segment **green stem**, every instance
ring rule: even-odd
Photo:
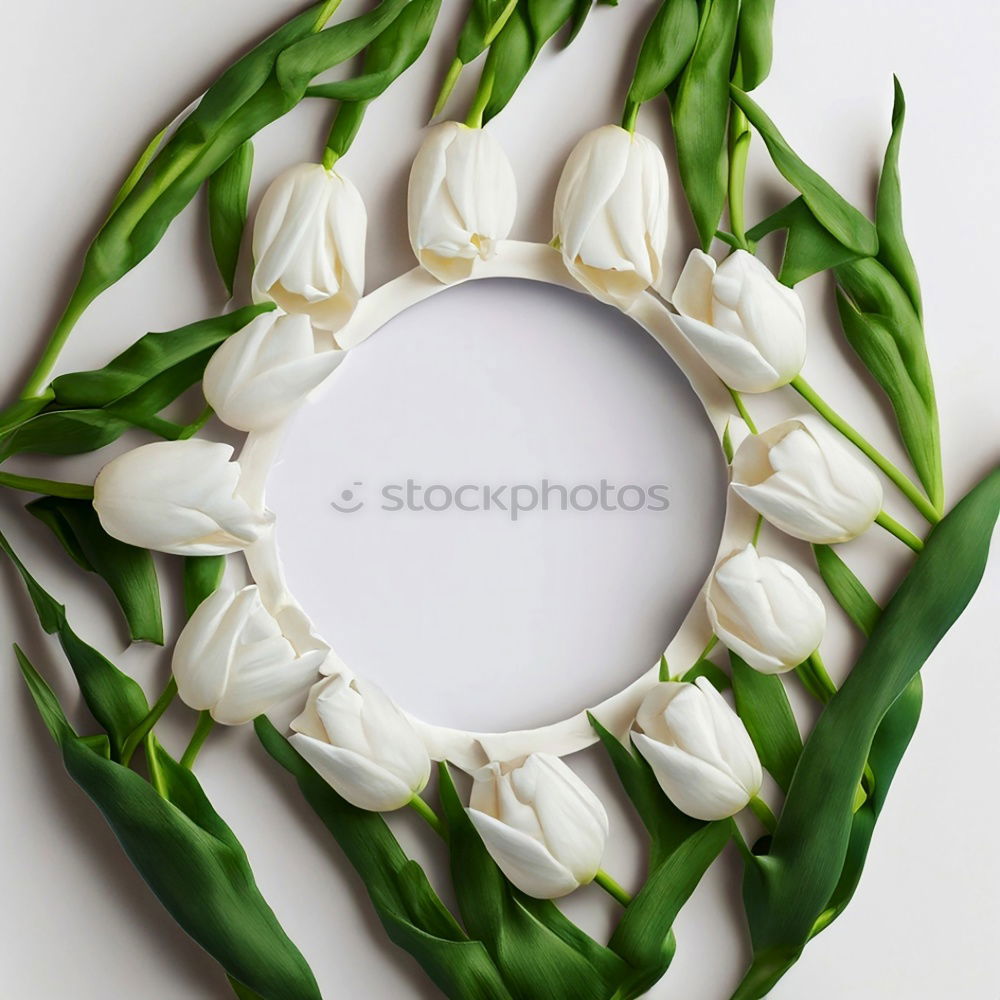
[[[156,739],[153,733],[149,731],[144,739],[149,777],[151,783],[161,797],[169,799],[167,783],[158,759]]]
[[[816,650],[800,668],[807,672],[812,683],[808,685],[823,704],[828,703],[837,692],[837,687],[827,671],[818,649]]]
[[[0,472],[0,486],[4,486],[21,491],[70,499],[93,499],[93,487],[83,484],[67,483]]]
[[[758,430],[743,401],[742,396],[738,391],[726,385],[726,387],[736,407],[739,414],[753,435],[758,434]]]
[[[928,522],[934,525],[940,521],[941,515],[934,506],[902,471],[868,442],[861,434],[828,405],[800,374],[789,384],[833,427],[863,452],[901,491]]]
[[[635,132],[637,117],[641,106],[638,102],[628,101],[625,106],[622,118],[621,127],[631,133]]]
[[[123,745],[121,762],[123,766],[129,766],[135,751],[152,730],[177,695],[177,687],[176,682],[172,676],[163,691],[142,721],[129,733]]]
[[[758,545],[764,521],[763,515],[758,514],[752,539],[752,545],[756,548]]]
[[[450,65],[437,98],[431,115],[432,119],[442,113],[465,65],[457,56]]]
[[[887,531],[895,536],[914,551],[918,553],[923,550],[924,544],[921,539],[883,510],[876,517],[875,522]]]
[[[777,818],[766,802],[758,796],[754,796],[750,800],[748,804],[751,810],[769,832],[773,833],[777,826]]]
[[[713,634],[708,641],[696,660],[696,663],[707,658],[717,645],[719,640],[717,635]]]
[[[484,37],[484,47],[489,47],[499,34],[504,27],[517,6],[518,0],[508,0],[508,4],[491,27]]]
[[[324,168],[328,171],[332,169],[339,158],[339,154],[335,150],[328,146],[326,146],[323,151],[322,164]]]
[[[190,741],[180,760],[181,767],[191,770],[207,738],[216,723],[208,711],[202,711],[199,716],[198,722]]]
[[[194,436],[204,427],[214,414],[214,411],[211,406],[206,405],[200,415],[192,422],[183,427],[179,436],[179,440],[185,440]]]
[[[447,841],[448,837],[447,830],[443,823],[433,809],[423,798],[415,794],[408,804],[414,811],[424,819],[427,823],[442,839]]]
[[[751,137],[748,122],[742,111],[734,105],[731,112],[730,125],[729,186],[728,196],[729,202],[730,228],[739,249],[751,250],[745,231],[745,180]]]
[[[735,820],[736,819],[730,818],[731,830],[731,835],[745,863],[754,861],[754,856]]]
[[[483,116],[492,94],[495,76],[494,67],[489,57],[485,66],[471,107],[465,123],[468,128],[482,128]]]
[[[314,33],[321,31],[340,5],[341,0],[327,0],[319,14],[315,25],[313,29]]]
[[[612,877],[602,869],[595,874],[594,882],[602,888],[609,895],[624,907],[628,907],[632,901],[632,896]]]
[[[96,296],[97,292],[85,287],[82,281],[75,290],[56,326],[52,332],[40,358],[29,376],[20,396],[23,401],[41,396],[49,382],[52,371],[59,355],[76,324],[87,308]]]

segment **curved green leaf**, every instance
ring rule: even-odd
[[[773,17],[775,0],[741,0],[737,47],[739,59],[741,86],[747,91],[752,91],[765,80],[770,71],[773,54]]]
[[[235,277],[243,235],[246,226],[248,198],[254,158],[253,142],[248,140],[240,146],[208,180],[207,197],[211,243],[219,271],[229,295],[233,295]]]
[[[663,0],[644,37],[627,97],[627,103],[638,105],[651,100],[665,91],[679,76],[693,53],[698,34],[699,16],[697,0]]]
[[[740,108],[765,142],[775,166],[792,186],[801,193],[806,204],[815,217],[843,246],[859,255],[872,256],[878,252],[878,238],[875,226],[841,196],[794,152],[774,124],[757,104],[743,90],[733,87],[731,91],[733,100]]]
[[[803,749],[802,739],[783,684],[779,676],[763,674],[751,668],[734,653],[730,652],[733,686],[737,711],[749,733],[763,765],[782,789],[787,792]]]
[[[177,923],[222,966],[230,976],[254,991],[263,1000],[321,1000],[319,989],[306,962],[285,933],[257,888],[247,858],[238,841],[210,804],[193,775],[155,747],[159,765],[167,779],[167,799],[134,772],[92,751],[73,731],[51,690],[19,650],[22,673],[45,721],[62,750],[65,766],[73,779],[101,811],[129,859]]]
[[[481,942],[470,940],[434,892],[417,864],[408,859],[381,816],[351,806],[326,784],[264,716],[254,721],[257,735],[268,754],[295,778],[307,802],[332,834],[363,881],[382,924],[393,942],[413,955],[443,992],[454,1000],[514,1000]]]
[[[898,79],[894,77],[894,104],[892,116],[892,131],[879,181],[876,205],[876,226],[879,238],[879,260],[896,279],[907,294],[918,316],[922,315],[922,304],[920,287],[915,265],[903,232],[901,185],[899,167],[900,150],[906,109],[903,91]]]
[[[833,548],[827,545],[814,545],[813,549],[819,571],[831,594],[852,621],[865,636],[870,636],[882,612],[881,609],[858,579]]]
[[[112,590],[125,616],[132,639],[162,645],[164,640],[159,588],[152,556],[149,551],[117,541],[104,531],[91,502],[48,496],[27,504],[26,510],[50,528],[69,555],[85,570],[101,576]]]
[[[844,333],[851,346],[886,394],[894,410],[902,439],[920,480],[934,506],[941,510],[944,495],[938,415],[932,374],[921,322],[902,286],[876,259],[867,258],[839,266],[835,272],[838,284],[837,305]]]
[[[994,471],[978,485],[931,531],[924,549],[878,621],[870,639],[843,686],[828,704],[805,746],[767,856],[753,859],[745,868],[744,897],[754,948],[754,963],[735,997],[745,1000],[763,997],[800,953],[842,881],[854,832],[853,797],[884,717],[913,682],[922,664],[968,603],[981,580],[1000,505],[1000,470]],[[890,738],[892,755],[901,753],[916,718],[911,709]],[[888,782],[876,772],[876,800],[881,806]]]
[[[735,41],[739,5],[728,0],[706,0],[702,12],[697,41],[692,55],[680,79],[671,111],[681,179],[704,249],[711,245],[726,201],[728,188],[727,165],[727,127],[729,112],[730,71]]]
[[[76,678],[88,708],[95,719],[109,735],[113,759],[118,760],[126,739],[131,732],[147,715],[149,707],[141,686],[76,635],[68,623],[64,606],[58,603],[40,586],[14,552],[4,536],[0,533],[0,550],[6,553],[22,578],[43,630],[57,636]]]

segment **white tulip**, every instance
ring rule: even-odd
[[[213,355],[205,369],[203,387],[205,398],[223,422],[231,427],[245,431],[259,431],[275,426],[289,416],[304,400],[339,364],[347,352],[332,349],[316,350],[310,318],[303,314],[286,314],[275,311],[257,317],[246,326],[223,342]]]
[[[782,285],[758,259],[744,250],[737,250],[718,265],[712,257],[696,249],[691,252],[673,293],[672,302],[679,315],[674,318],[677,325],[706,362],[727,385],[739,391],[754,393],[766,392],[787,384],[800,373],[806,357],[806,320],[802,301],[793,290]]]
[[[789,535],[809,542],[830,544],[847,541],[868,529],[882,508],[883,494],[881,483],[872,469],[856,450],[818,419],[808,416],[784,422],[761,434],[748,436],[737,450],[732,467],[734,491],[775,526]]]
[[[760,790],[763,778],[760,761],[743,723],[721,695],[704,676],[692,683],[661,682],[649,692],[641,704],[636,721],[643,732],[632,734],[635,746],[650,765],[663,791],[677,808],[688,815],[701,820],[719,820],[733,815],[747,806]]]
[[[751,667],[765,674],[775,674],[791,670],[806,660],[819,646],[826,627],[826,614],[823,602],[798,571],[781,560],[759,555],[755,547],[751,544],[720,562],[713,575],[707,593],[707,610],[714,632],[726,647],[738,655]]]
[[[403,807],[426,786],[430,775],[430,760],[426,748],[411,723],[398,707],[374,685],[338,674],[320,680],[312,689],[305,710],[290,724],[295,733],[290,741],[302,756],[339,795],[360,809],[383,812]]]
[[[410,174],[408,193],[408,221],[410,242],[420,264],[445,284],[469,277],[476,259],[486,260],[495,255],[497,243],[508,236],[514,221],[517,199],[516,181],[509,161],[500,144],[491,133],[481,128],[471,128],[456,122],[444,122],[431,129],[416,156]]]
[[[237,592],[221,589],[206,598],[194,612],[178,638],[173,655],[172,667],[180,698],[192,709],[209,711],[215,721],[227,725],[242,725],[305,690],[315,678],[326,655],[326,650],[311,650],[299,655],[281,631],[279,624],[263,605],[257,587],[252,585]]]
[[[319,164],[299,164],[285,171],[270,185],[259,206],[253,236],[254,273],[251,286],[254,302],[274,301],[284,312],[308,314],[317,330],[335,331],[346,325],[363,294],[367,213],[359,192],[349,180]]]
[[[596,298],[627,310],[646,288],[659,282],[667,237],[669,193],[669,179],[661,151],[650,139],[609,124],[586,134],[570,154],[557,187],[554,212],[554,231],[567,269]]]
[[[560,758],[544,753],[532,753],[518,768],[493,762],[475,773],[468,814],[490,855],[511,883],[531,897],[547,899],[560,897],[593,880],[600,867],[609,831],[608,817],[599,799]]]
[[[151,443],[125,453],[106,464],[95,479],[93,503],[105,532],[119,540],[143,548],[189,556],[220,555],[238,551],[253,543],[271,526],[273,516],[255,512],[237,492],[241,467],[232,459],[232,446],[200,439]]]

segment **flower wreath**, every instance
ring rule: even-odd
[[[455,998],[638,998],[667,971],[677,945],[670,927],[699,880],[731,838],[741,850],[753,961],[732,1000],[762,998],[851,899],[888,786],[920,715],[920,666],[976,590],[1000,500],[1000,475],[992,473],[945,516],[935,400],[924,344],[919,283],[902,234],[898,161],[904,106],[900,88],[872,223],[798,158],[749,94],[768,73],[771,2],[667,0],[658,5],[635,67],[622,121],[585,134],[568,159],[556,193],[552,244],[511,241],[516,205],[515,173],[485,123],[509,101],[541,47],[567,22],[579,28],[591,3],[473,2],[438,104],[442,109],[463,66],[489,51],[468,119],[432,126],[413,162],[408,193],[408,228],[418,267],[364,294],[365,205],[341,165],[368,107],[424,50],[440,5],[432,0],[384,0],[367,14],[329,26],[334,0],[302,13],[240,60],[141,156],[87,255],[79,285],[20,399],[0,416],[4,458],[27,451],[60,454],[97,450],[135,426],[162,436],[106,463],[90,487],[0,473],[0,484],[41,494],[27,509],[51,528],[76,562],[110,583],[135,639],[164,641],[152,550],[183,556],[187,621],[173,648],[171,682],[151,707],[139,685],[83,641],[5,542],[46,631],[57,634],[100,732],[78,736],[42,677],[18,649],[23,674],[72,776],[101,808],[133,862],[181,926],[220,962],[238,996],[278,1000],[319,998],[314,976],[258,891],[241,845],[210,804],[191,769],[213,725],[254,723],[264,748],[290,772],[362,877],[391,939],[413,954],[445,994]],[[351,350],[406,308],[461,281],[513,276],[570,288],[616,307],[651,334],[687,376],[719,437],[732,477],[717,564],[661,660],[606,702],[555,725],[501,735],[434,727],[408,715],[334,654],[286,587],[265,483],[291,416],[311,396],[336,389],[335,371]],[[254,133],[308,96],[337,102],[324,162],[295,165],[272,182],[255,216],[251,305],[173,332],[147,335],[101,370],[50,377],[57,354],[86,305],[152,250],[174,217],[206,182],[212,240],[221,275],[232,292],[246,214]],[[831,408],[803,378],[807,321],[794,284],[825,269],[833,271],[844,335],[891,401],[919,486]],[[609,827],[603,804],[562,759],[601,741],[649,836],[648,880],[633,896],[601,868]],[[763,524],[811,544],[825,586],[868,642],[839,691],[818,654],[827,620],[823,601],[795,566],[766,554]],[[702,241],[674,283],[664,274],[669,178],[660,148],[635,130],[639,108],[667,92],[682,184]],[[833,548],[879,524],[918,554],[891,602],[881,609]],[[449,911],[377,813],[413,806],[447,843],[461,921]],[[752,128],[798,196],[770,218],[746,228],[742,192]],[[625,910],[606,946],[573,925],[552,901],[596,880]],[[178,761],[157,741],[153,728],[176,695],[200,714],[190,744]],[[810,411],[760,431],[743,398],[791,386]],[[793,672],[823,709],[803,744],[781,677]],[[893,483],[932,529],[925,539],[885,512],[881,475]],[[199,380],[208,406],[192,424],[175,425],[158,414]],[[237,459],[231,447],[198,435],[212,414],[247,437]],[[755,255],[759,240],[785,230],[784,258],[777,278]],[[269,710],[297,696],[303,705],[287,740],[266,718]],[[360,74],[336,83],[314,83],[320,72],[364,52]],[[226,559],[242,553],[250,584],[236,587]],[[763,833],[749,839],[733,818],[748,808]],[[760,796],[766,770],[783,796],[780,806]],[[471,795],[463,801],[449,767],[471,774]],[[438,763],[440,810],[422,795]],[[716,238],[731,250],[720,262],[707,252]],[[729,652],[728,672],[712,659],[717,646]],[[147,777],[132,767],[141,748]]]

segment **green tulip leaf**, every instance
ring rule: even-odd
[[[608,755],[619,779],[650,837],[650,867],[655,868],[665,861],[685,840],[704,826],[702,822],[689,817],[676,809],[663,792],[651,768],[637,750],[626,747],[592,715],[588,713],[588,718]]]
[[[681,179],[704,249],[708,249],[713,240],[725,205],[728,189],[727,125],[729,116],[730,69],[735,42],[739,5],[728,0],[706,0],[703,6],[697,41],[692,55],[680,78],[672,108],[673,127]]]
[[[636,971],[622,991],[623,996],[640,997],[662,977],[672,960],[676,944],[671,928],[678,914],[730,838],[731,823],[727,820],[706,824],[682,841],[666,859],[653,868],[645,884],[627,908],[609,942],[609,947],[618,954]]]
[[[870,636],[881,614],[882,610],[859,580],[833,548],[827,545],[814,545],[813,549],[820,574],[834,598],[850,619],[864,635]]]
[[[911,705],[897,717],[889,714],[904,693],[915,703],[914,681],[921,666],[974,595],[984,571],[990,542],[1000,508],[1000,469],[980,482],[931,532],[914,565],[886,607],[846,681],[826,707],[804,747],[767,856],[751,859],[745,869],[744,898],[754,950],[753,964],[735,996],[740,1000],[754,1000],[766,994],[796,959],[812,934],[822,927],[829,901],[849,896],[859,860],[847,857],[853,844],[858,853],[854,795],[878,738],[885,742],[884,755],[872,765],[876,777],[873,810],[881,807],[892,771],[915,723],[916,712]],[[889,719],[889,728],[879,737],[882,722]]]
[[[254,721],[257,735],[268,754],[295,778],[306,801],[331,833],[363,881],[377,913],[391,940],[416,958],[434,982],[452,1000],[514,1000],[483,945],[469,938],[434,892],[416,863],[408,859],[381,816],[353,807],[329,787],[264,716]]]
[[[207,200],[211,243],[219,271],[228,293],[232,297],[240,250],[247,219],[248,200],[254,157],[253,143],[248,140],[242,144],[208,180],[207,189]]]
[[[226,564],[226,556],[189,556],[184,558],[183,579],[183,591],[185,612],[188,618],[205,599],[217,590],[223,578]]]
[[[757,104],[743,90],[733,87],[731,91],[733,99],[762,138],[776,167],[791,185],[799,191],[808,207],[815,217],[840,244],[859,255],[872,256],[878,252],[878,238],[875,226],[841,196],[794,152],[774,124]]]
[[[531,912],[544,904],[537,900],[529,910],[492,860],[461,803],[446,764],[440,767],[441,799],[448,830],[452,877],[463,921],[470,935],[483,942],[514,996],[545,996],[557,1000],[602,1000],[612,992],[614,983],[604,979],[601,966],[596,966],[577,948]],[[618,970],[621,966],[608,956]]]
[[[412,0],[403,11],[366,49],[361,75],[353,80],[310,88],[307,94],[327,97],[334,96],[342,102],[333,123],[327,145],[338,157],[347,152],[357,134],[369,102],[382,93],[419,58],[429,41],[440,7],[441,0]]]
[[[484,124],[497,115],[509,102],[532,66],[536,53],[528,16],[522,5],[518,4],[490,48],[484,70],[484,77],[493,79],[490,97],[483,114]]]
[[[68,623],[64,606],[58,603],[41,587],[17,556],[4,536],[0,533],[0,550],[6,553],[21,577],[38,616],[41,627],[47,633],[56,635],[73,671],[90,712],[110,737],[112,759],[119,760],[126,738],[147,716],[149,707],[141,686],[76,635]]]
[[[131,638],[138,641],[147,641],[162,645],[164,640],[158,580],[151,553],[113,538],[104,531],[91,502],[48,496],[31,502],[25,507],[29,512],[49,527],[68,554],[82,568],[103,578],[114,594],[127,622]]]
[[[803,749],[802,739],[783,684],[779,676],[763,674],[753,669],[734,653],[730,652],[733,686],[737,712],[747,729],[763,765],[783,791],[788,791]]]
[[[472,0],[458,42],[457,57],[464,66],[473,61],[488,47],[492,40],[503,27],[517,5],[517,0]]]
[[[79,409],[75,410],[59,410],[42,413],[27,420],[0,441],[0,461],[17,454],[30,453],[57,455],[72,455],[99,450],[116,440],[135,425],[124,418],[102,409]]]
[[[898,79],[894,77],[894,103],[892,115],[892,131],[879,181],[876,205],[876,225],[879,237],[879,261],[894,276],[909,298],[919,318],[922,314],[922,302],[919,281],[915,265],[903,232],[901,184],[899,166],[900,149],[906,108],[904,95]]]
[[[699,17],[697,0],[663,0],[647,31],[642,44],[627,99],[627,104],[640,105],[660,95],[678,78],[692,55],[698,35]]]
[[[895,413],[903,443],[932,504],[939,509],[943,506],[944,496],[939,424],[934,386],[921,321],[904,289],[884,266],[875,259],[868,258],[839,266],[836,270],[838,310],[846,339],[886,394]]]
[[[680,678],[684,682],[692,683],[699,677],[706,677],[719,692],[723,693],[732,686],[731,678],[724,670],[708,659],[701,658]]]
[[[94,752],[75,734],[50,688],[20,650],[16,650],[22,672],[45,723],[62,750],[64,764],[71,777],[101,811],[129,859],[177,923],[237,981],[246,985],[263,1000],[320,1000],[319,989],[307,964],[285,933],[257,888],[245,854],[235,836],[213,809],[193,774],[179,765],[150,740],[157,767],[165,777],[164,797],[135,772]]]
[[[813,275],[859,258],[859,254],[840,243],[815,217],[801,195],[748,231],[747,235],[750,240],[757,242],[770,233],[780,230],[786,230],[786,238],[782,262],[778,278],[784,284],[791,287]]]
[[[741,0],[737,42],[741,85],[745,91],[752,91],[764,81],[770,72],[773,54],[773,19],[775,0]]]

